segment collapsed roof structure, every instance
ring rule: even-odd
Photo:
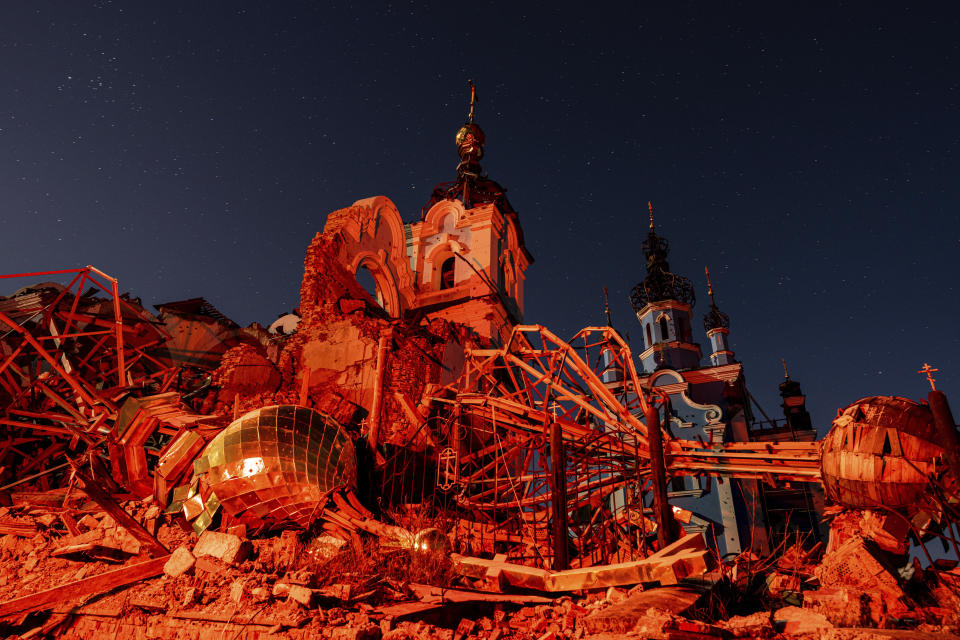
[[[496,591],[576,592],[711,576],[714,585],[734,567],[769,557],[777,594],[794,594],[830,613],[853,590],[866,594],[866,621],[929,623],[942,613],[920,614],[894,567],[906,564],[907,540],[952,539],[960,501],[957,429],[943,393],[933,389],[926,403],[888,397],[864,398],[843,409],[824,441],[815,441],[798,384],[789,379],[781,386],[787,423],[760,429],[752,419],[742,370],[727,342],[730,321],[713,300],[705,324],[713,352],[704,368],[691,332],[692,284],[668,270],[668,243],[656,233],[651,206],[646,275],[632,297],[644,334],[644,350],[636,356],[615,328],[589,326],[566,342],[543,326],[522,324],[525,271],[531,263],[517,213],[479,165],[486,140],[471,114],[455,138],[461,160],[455,181],[438,187],[416,223],[405,224],[391,200],[377,196],[332,213],[307,250],[297,316],[271,328],[239,327],[201,298],[157,305],[157,316],[119,289],[118,281],[93,267],[8,276],[70,279],[67,285],[45,282],[0,299],[0,403],[5,436],[0,446],[1,531],[16,539],[44,537],[48,558],[107,558],[126,563],[111,579],[19,590],[0,606],[0,615],[22,627],[56,601],[88,597],[158,575],[180,576],[180,559],[215,555],[229,566],[241,563],[248,537],[266,555],[266,540],[325,534],[355,544],[362,533],[389,545],[450,556],[461,580]],[[775,490],[805,499],[802,510],[821,513],[824,493],[834,524],[823,565],[815,566],[823,544],[787,544],[795,528],[774,519]],[[75,517],[87,510],[108,513],[120,542],[106,544],[101,519],[80,527]],[[402,513],[429,513],[442,530],[405,528]],[[697,514],[693,500],[715,494],[721,514],[714,519]],[[721,628],[686,629],[673,625],[670,637],[710,637]],[[83,629],[73,610],[70,624],[39,622],[46,631]],[[169,554],[188,535],[201,536],[192,553]],[[55,516],[39,528],[26,515],[42,507]],[[368,293],[356,278],[366,268],[377,285]],[[200,553],[210,540],[220,540],[218,553]]]

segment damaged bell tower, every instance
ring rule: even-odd
[[[414,325],[422,318],[439,318],[470,327],[479,338],[501,344],[523,317],[523,292],[525,272],[533,260],[525,245],[519,217],[507,199],[504,188],[485,174],[479,163],[484,154],[485,134],[474,121],[476,94],[471,81],[472,98],[468,119],[455,136],[460,161],[456,180],[438,185],[421,211],[421,221],[405,225],[394,203],[382,196],[356,201],[352,206],[330,214],[323,234],[338,234],[343,262],[354,275],[366,268],[375,280],[377,303],[394,319],[404,318]]]
[[[525,245],[518,215],[507,199],[504,188],[485,175],[479,163],[484,154],[485,134],[475,122],[476,92],[471,80],[471,104],[467,121],[458,131],[455,139],[460,160],[455,181],[438,185],[423,209],[420,223],[410,225],[407,251],[417,276],[416,310],[472,327],[479,335],[501,344],[523,317],[523,292],[525,272],[533,260]]]

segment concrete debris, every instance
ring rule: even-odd
[[[57,637],[137,637],[137,629],[148,628],[148,637],[206,638],[211,629],[237,638],[284,637],[500,639],[515,638],[549,638],[560,640],[615,636],[664,639],[829,637],[846,629],[889,627],[929,630],[930,637],[953,638],[957,619],[957,596],[950,590],[960,587],[960,568],[944,571],[938,583],[932,569],[920,569],[909,590],[916,595],[929,586],[928,605],[915,607],[911,623],[883,597],[895,583],[902,597],[905,585],[874,574],[870,588],[854,581],[831,587],[784,572],[785,565],[802,566],[816,556],[798,545],[776,558],[754,560],[755,566],[767,565],[741,588],[761,590],[750,600],[754,613],[729,615],[737,605],[729,590],[738,588],[730,576],[733,563],[721,563],[708,573],[664,586],[655,581],[599,586],[605,575],[618,575],[611,565],[594,567],[594,586],[542,596],[543,591],[523,593],[504,581],[505,594],[483,590],[485,581],[454,573],[445,583],[434,586],[413,582],[418,550],[379,546],[375,535],[358,542],[332,541],[324,534],[292,534],[250,539],[210,529],[199,536],[177,525],[175,516],[160,517],[156,537],[174,553],[148,560],[131,557],[120,566],[63,550],[104,540],[118,529],[93,505],[93,511],[74,513],[78,527],[97,526],[72,537],[59,517],[31,540],[7,534],[0,538],[0,576],[17,566],[18,582],[6,584],[10,598],[0,604],[0,625],[20,635],[46,624]],[[812,570],[826,581],[863,580],[862,575],[842,569],[852,563],[876,571],[870,559],[881,553],[862,540],[849,540],[827,554]],[[17,507],[9,514],[31,524],[54,512]],[[147,516],[151,507],[134,501],[119,504],[126,512]],[[787,606],[775,593],[800,592],[803,606]],[[696,552],[698,542],[685,540],[674,547],[675,556]],[[882,610],[871,609],[875,597],[885,605]],[[672,563],[669,553],[657,557],[660,562]]]
[[[906,596],[895,571],[885,565],[874,545],[869,541],[862,538],[852,538],[827,554],[814,572],[821,586],[828,588],[845,588],[857,590],[862,600],[869,600],[872,612],[871,617],[878,624],[887,616],[900,617],[912,608],[912,604]]]
[[[192,570],[196,564],[196,559],[192,553],[185,547],[181,546],[174,550],[169,559],[163,568],[164,573],[171,578],[175,578]]]
[[[827,629],[832,629],[834,625],[822,615],[812,611],[792,606],[788,606],[777,610],[773,615],[774,624],[777,630],[783,633],[792,635],[813,634],[818,634]]]

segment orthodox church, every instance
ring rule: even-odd
[[[693,335],[692,324],[695,295],[693,283],[686,277],[671,272],[667,259],[670,243],[656,232],[651,204],[649,231],[642,250],[646,259],[646,277],[632,289],[630,298],[643,335],[643,349],[637,356],[645,373],[640,384],[665,391],[670,399],[668,419],[673,436],[712,443],[775,440],[814,441],[816,437],[800,386],[787,375],[780,388],[784,418],[756,420],[751,406],[758,408],[747,387],[743,364],[737,361],[729,343],[730,318],[718,308],[709,273],[706,269],[707,289],[710,306],[702,321],[710,349],[706,363]],[[733,555],[751,549],[760,556],[767,553],[790,531],[810,532],[815,539],[821,535],[819,518],[824,506],[822,488],[803,482],[794,487],[735,478],[721,479],[679,477],[671,479],[670,503],[692,512],[684,526],[688,531],[712,528],[722,552]]]

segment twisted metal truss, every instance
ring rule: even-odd
[[[639,417],[649,401],[645,393],[616,395],[604,378],[626,379],[631,390],[640,386],[627,343],[608,326],[582,329],[568,344],[542,326],[518,326],[503,349],[472,350],[454,400],[450,402],[453,418],[443,434],[437,485],[455,492],[457,506],[473,516],[472,534],[484,550],[504,549],[520,560],[537,560],[546,565],[553,554],[549,533],[558,489],[553,465],[562,459],[566,513],[573,555],[580,565],[642,557],[644,541],[633,525],[654,529],[653,522],[640,517],[644,493],[649,490],[649,455],[645,424]],[[559,428],[565,452],[562,457],[552,450],[550,430]]]
[[[131,392],[149,387],[163,391],[174,381],[174,370],[159,359],[155,350],[170,338],[152,316],[120,294],[117,280],[92,266],[76,269],[5,275],[1,279],[73,275],[67,287],[49,283],[28,288],[0,301],[0,422],[5,436],[0,444],[0,461],[12,453],[18,460],[17,474],[22,477],[35,470],[66,467],[65,454],[106,444],[118,414],[120,401]]]
[[[645,389],[626,342],[610,327],[587,327],[566,342],[541,325],[518,325],[503,348],[469,351],[464,375],[455,386],[455,398],[435,396],[434,400],[448,404],[450,418],[440,435],[441,448],[438,458],[438,489],[454,493],[456,505],[469,516],[461,520],[461,536],[483,551],[506,552],[515,560],[548,566],[556,551],[550,533],[556,509],[565,508],[573,566],[623,561],[648,555],[647,539],[659,526],[652,518],[649,436],[642,416],[649,405],[665,411],[668,399],[655,390]],[[819,458],[816,443],[742,443],[712,444],[671,438],[669,432],[662,431],[668,476],[703,475],[761,479],[771,482],[819,480]],[[550,438],[558,428],[563,452],[560,456]],[[562,461],[564,486],[559,488],[554,466]]]

